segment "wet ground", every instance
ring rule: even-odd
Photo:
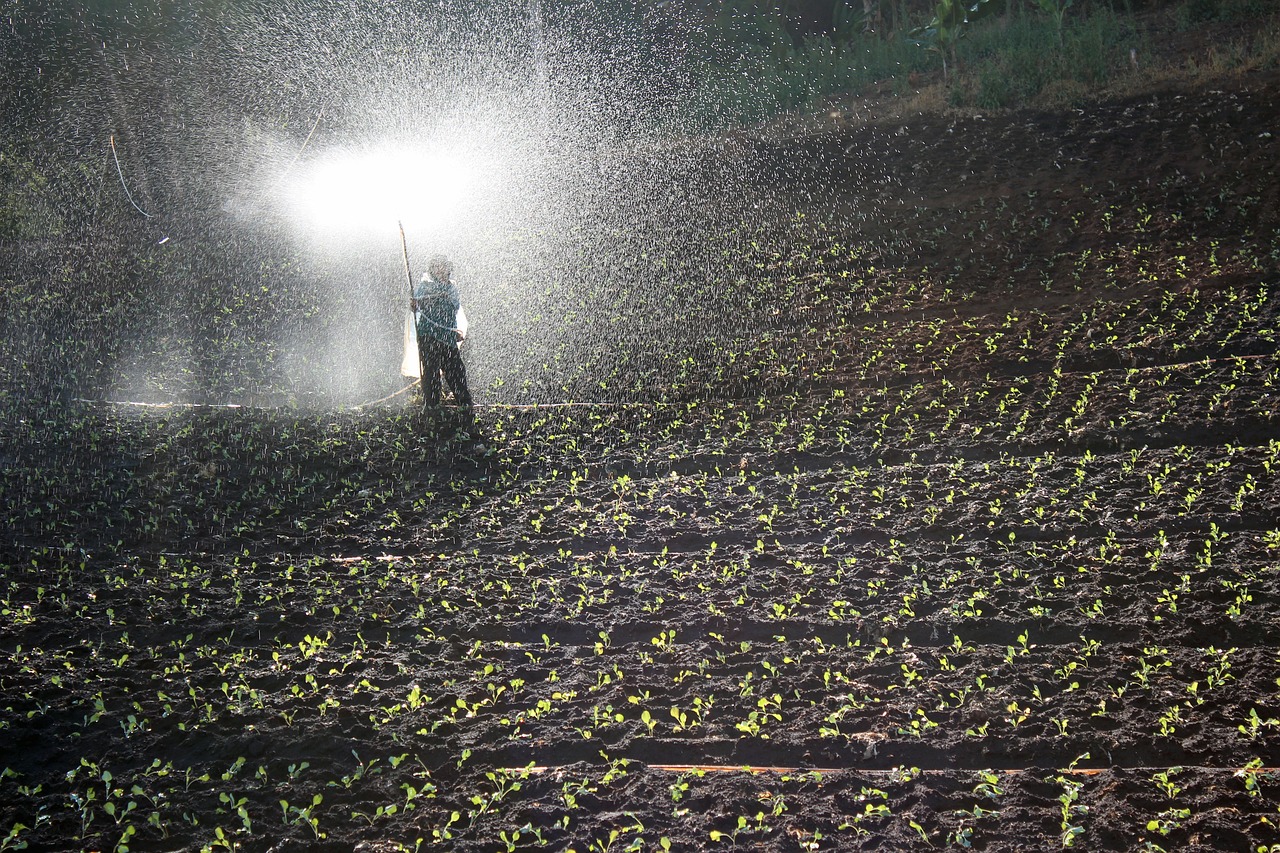
[[[774,164],[802,215],[761,226],[762,241],[727,236],[720,267],[672,284],[671,300],[732,284],[751,334],[622,349],[563,382],[564,398],[603,404],[524,407],[512,386],[481,393],[476,425],[424,420],[396,399],[373,409],[128,408],[25,396],[19,370],[5,373],[0,631],[0,835],[34,849],[579,849],[983,849],[1255,850],[1280,843],[1280,612],[1280,382],[1276,354],[1280,228],[1275,109],[1280,77],[1262,74],[1064,111],[884,121],[787,144],[742,142],[734,154]],[[6,295],[10,322],[58,293],[56,276]]]

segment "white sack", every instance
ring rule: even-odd
[[[413,312],[407,311],[404,326],[404,348],[400,373],[407,378],[421,378],[421,365],[419,357],[418,343],[416,333],[416,325]]]

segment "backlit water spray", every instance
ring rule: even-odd
[[[54,107],[61,141],[91,152],[109,138],[127,196],[99,189],[90,217],[121,223],[116,238],[142,265],[108,264],[100,286],[129,296],[84,327],[97,364],[108,395],[150,401],[355,403],[397,390],[405,297],[397,222],[403,222],[416,277],[432,253],[453,258],[473,331],[466,353],[478,402],[533,402],[584,393],[616,394],[606,383],[580,381],[624,341],[666,349],[731,328],[724,305],[662,293],[678,279],[710,275],[706,235],[724,233],[765,212],[751,206],[742,187],[756,178],[750,158],[691,143],[690,98],[666,41],[677,27],[594,4],[446,3],[227,3],[219,14],[170,17],[152,7],[119,21],[77,10],[50,20],[69,31],[68,86]]]

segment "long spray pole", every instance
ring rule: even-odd
[[[402,255],[411,304],[414,297],[414,292],[413,281],[407,248],[407,242],[402,222],[398,221],[399,230],[402,246]],[[425,372],[422,367],[422,357],[421,342],[416,340],[415,334],[415,341],[418,350],[419,368],[420,375],[419,382],[422,382],[425,378]]]
[[[407,249],[407,243],[404,229],[402,223],[398,221],[399,231],[402,244],[402,253],[404,265],[409,291],[409,295],[412,300],[413,297],[413,282]]]

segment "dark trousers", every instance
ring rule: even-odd
[[[429,336],[419,338],[419,349],[422,367],[422,387],[424,406],[439,407],[441,400],[441,372],[459,407],[470,408],[473,403],[467,386],[465,369],[457,343],[445,342]]]

